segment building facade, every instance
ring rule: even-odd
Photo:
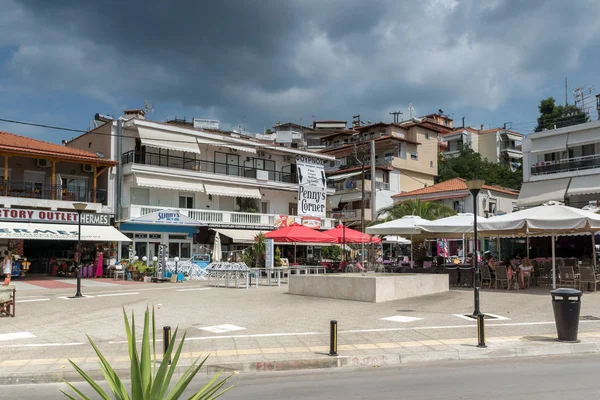
[[[444,133],[441,140],[447,142],[448,148],[444,151],[444,155],[450,157],[457,156],[465,145],[467,145],[482,156],[482,158],[494,163],[502,163],[512,165],[516,167],[520,164],[523,156],[521,144],[525,135],[514,131],[502,128],[496,128],[485,130],[481,129],[479,130],[469,127],[463,128],[457,128],[450,132]]]
[[[108,121],[94,131],[70,142],[71,146],[99,149],[121,163],[111,176],[109,203],[114,204],[120,229],[134,241],[136,255],[150,258],[157,254],[161,244],[167,247],[169,257],[190,258],[194,253],[205,252],[212,246],[216,232],[220,232],[224,251],[252,243],[257,232],[274,229],[282,224],[303,221],[298,215],[298,179],[296,171],[296,156],[301,155],[314,156],[328,162],[335,159],[331,156],[311,153],[302,150],[269,144],[233,133],[227,134],[211,132],[191,127],[146,120],[143,112],[137,110],[116,121]],[[331,219],[325,218],[319,222],[323,229],[333,227]]]
[[[535,206],[551,201],[563,202],[575,207],[582,207],[590,205],[596,206],[600,197],[600,130],[600,121],[592,122],[529,134],[523,143],[523,184],[517,205],[524,207]]]

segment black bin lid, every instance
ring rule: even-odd
[[[559,288],[551,291],[551,295],[556,296],[567,296],[565,297],[574,296],[582,296],[582,292],[579,290],[574,289],[570,288]]]

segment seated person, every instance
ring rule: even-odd
[[[518,271],[519,276],[520,288],[524,290],[524,280],[525,276],[529,276],[533,273],[534,269],[533,265],[529,258],[524,257]]]

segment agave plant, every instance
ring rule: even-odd
[[[187,369],[181,378],[170,388],[172,379],[185,341],[185,332],[174,354],[173,354],[178,332],[176,328],[172,339],[157,370],[156,334],[155,317],[153,308],[151,322],[149,310],[146,309],[145,315],[141,351],[140,355],[136,342],[135,319],[133,311],[130,325],[126,312],[123,308],[124,318],[128,342],[130,361],[131,394],[129,394],[122,381],[109,363],[89,336],[88,340],[99,358],[102,371],[113,397],[105,391],[79,367],[69,359],[69,362],[74,368],[103,400],[113,399],[118,400],[175,400],[180,398],[192,380],[204,364],[208,357],[204,358],[201,362],[199,357]],[[215,399],[233,387],[223,388],[231,375],[221,378],[222,371],[214,377],[199,391],[188,399],[193,400],[202,400]],[[90,399],[70,383],[65,382],[76,395],[85,400]],[[69,399],[77,400],[76,397],[62,391]],[[150,329],[152,329],[152,339],[150,339]],[[151,346],[153,355],[151,357]]]

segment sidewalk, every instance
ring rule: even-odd
[[[456,290],[443,294],[385,303],[364,303],[287,295],[286,288],[218,289],[195,283],[160,287],[128,288],[113,294],[88,290],[89,298],[74,301],[62,299],[59,292],[47,301],[21,304],[17,318],[3,319],[0,325],[0,383],[57,382],[65,378],[78,380],[66,358],[70,358],[86,370],[101,377],[96,357],[83,334],[88,333],[116,368],[128,375],[128,361],[121,307],[135,310],[138,328],[146,304],[157,306],[157,339],[162,337],[162,326],[167,325],[187,330],[188,337],[180,365],[188,365],[198,356],[211,354],[204,371],[210,373],[222,369],[252,372],[316,368],[375,366],[381,365],[481,358],[517,357],[600,352],[600,319],[593,315],[600,304],[600,294],[584,294],[580,335],[581,343],[569,344],[555,342],[555,328],[547,288],[527,291],[483,291],[482,309],[500,318],[486,321],[487,349],[477,349],[476,323],[460,315],[472,313],[472,290]],[[339,320],[338,357],[329,357],[329,319]],[[2,341],[2,335],[15,335],[15,339]],[[156,348],[163,349],[160,341]]]

